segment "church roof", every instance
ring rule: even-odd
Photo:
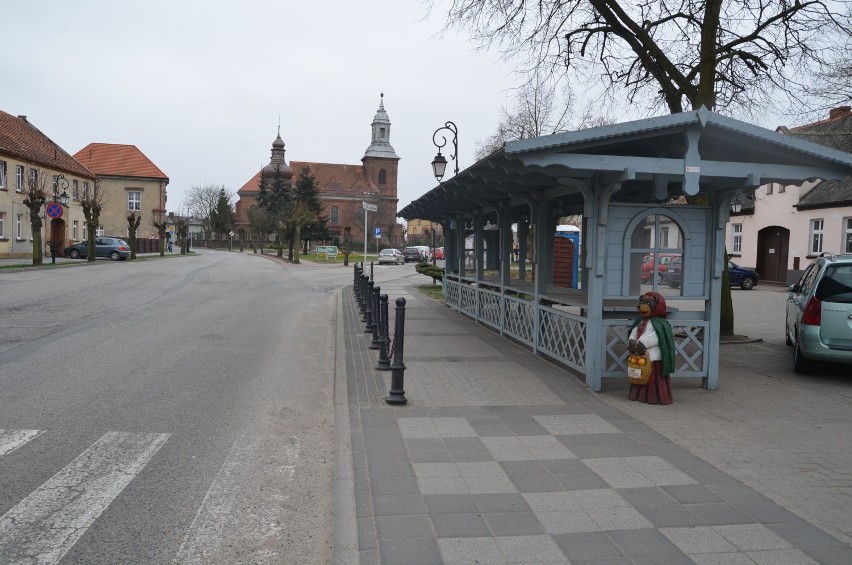
[[[293,171],[293,184],[305,165],[310,167],[312,175],[316,178],[320,193],[324,195],[361,195],[365,192],[375,193],[379,191],[378,187],[367,179],[364,167],[360,165],[338,164],[292,161],[288,164]],[[242,194],[255,193],[259,191],[260,173],[259,171],[239,189],[238,193]]]
[[[168,181],[168,177],[146,156],[134,145],[99,143],[91,143],[73,155],[74,157],[97,175],[156,179]]]
[[[399,159],[389,141],[391,123],[383,105],[383,92],[380,99],[380,105],[374,117],[372,124],[372,138],[371,145],[365,150],[364,158],[373,157],[380,158]]]
[[[25,116],[13,116],[5,112],[0,111],[0,152],[33,164],[67,172],[84,177],[95,179],[93,173],[28,121]]]

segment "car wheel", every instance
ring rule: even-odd
[[[80,258],[80,251],[77,249],[72,249],[69,254],[71,258],[77,259]]]
[[[800,340],[797,340],[796,344],[794,348],[794,371],[797,373],[808,373],[811,367],[811,363],[802,355],[800,344]]]
[[[662,274],[661,273],[657,273],[656,278],[656,285],[659,286],[662,284],[663,280]]]
[[[789,327],[788,327],[785,322],[785,342],[787,346],[793,346],[793,342],[790,336]]]
[[[118,261],[121,257],[119,253],[116,251],[112,251],[109,256],[110,260],[114,261]]]
[[[679,288],[680,284],[681,283],[675,282],[674,282],[670,280],[668,283],[668,287],[676,289]]]
[[[754,286],[754,280],[750,277],[745,277],[741,280],[740,287],[744,290],[751,290]]]

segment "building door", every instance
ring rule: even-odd
[[[788,229],[778,226],[770,226],[758,231],[757,261],[756,268],[762,280],[786,283],[790,233]]]

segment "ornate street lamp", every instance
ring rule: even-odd
[[[441,153],[441,149],[447,145],[448,140],[445,135],[441,135],[442,143],[436,142],[436,136],[443,130],[449,130],[453,135],[452,139],[453,147],[453,154],[449,157],[455,161],[454,175],[459,173],[457,157],[458,151],[457,134],[458,132],[457,127],[452,121],[447,121],[443,127],[437,129],[433,134],[433,143],[438,149],[438,153],[432,162],[433,172],[436,179],[440,182],[444,175],[448,161]]]
[[[64,206],[68,206],[69,196],[66,191],[69,185],[69,182],[62,173],[56,177],[56,181],[54,189],[54,201],[57,202],[57,192],[61,181],[63,189],[58,201]]]

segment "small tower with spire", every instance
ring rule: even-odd
[[[372,137],[371,142],[362,159],[367,179],[376,185],[383,199],[397,200],[397,178],[399,157],[390,143],[390,135],[391,123],[383,103],[383,93],[380,93],[380,104],[371,124],[372,130]]]
[[[285,144],[280,135],[280,125],[279,123],[277,136],[272,145],[270,163],[262,169],[264,176],[271,177],[276,171],[280,171],[283,178],[288,180],[292,178],[293,174],[292,170],[287,164],[285,160]]]

